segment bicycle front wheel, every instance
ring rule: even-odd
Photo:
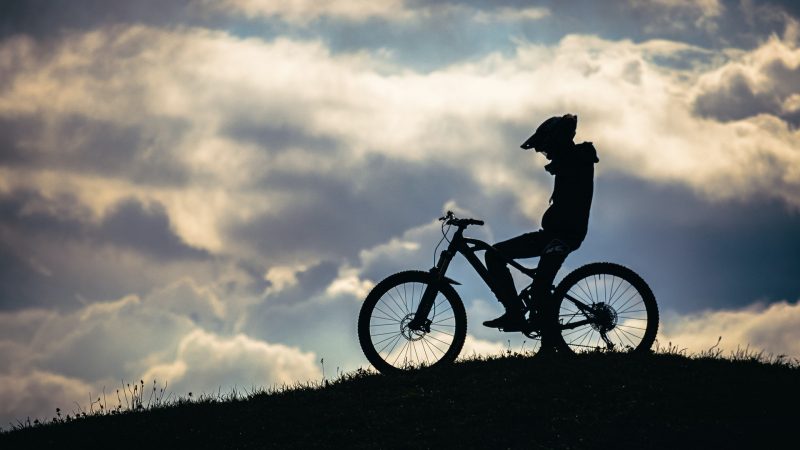
[[[602,350],[640,352],[648,351],[654,343],[658,327],[659,315],[654,295],[645,281],[633,271],[618,264],[604,262],[585,265],[568,274],[553,293],[557,303],[557,322],[556,345],[562,350],[573,352],[595,351]]]
[[[400,373],[417,368],[438,366],[454,361],[463,346],[466,335],[466,314],[462,301],[452,286],[444,282],[439,284],[430,273],[419,271],[406,271],[389,276],[374,287],[363,303],[358,319],[358,336],[363,352],[371,364],[383,374]],[[436,296],[427,318],[431,321],[430,331],[412,330],[407,325],[413,319],[423,294],[429,285],[436,289]]]

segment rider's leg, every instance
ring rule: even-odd
[[[533,282],[532,289],[533,304],[530,314],[533,320],[543,318],[542,313],[555,306],[552,302],[551,288],[556,275],[568,255],[572,249],[568,244],[561,240],[557,239],[552,239],[545,247],[542,252],[537,269],[536,277]],[[540,321],[539,325],[542,332],[542,337],[541,348],[544,353],[554,349],[549,340],[553,330],[547,328],[555,324],[547,321]]]
[[[486,327],[502,328],[508,331],[522,329],[525,321],[522,312],[524,306],[518,295],[510,272],[505,262],[497,253],[487,251],[485,257],[487,268],[491,278],[490,287],[507,311],[498,318],[483,322]],[[537,256],[541,253],[545,239],[541,231],[526,234],[495,244],[494,248],[505,257],[512,259],[532,257]]]
[[[499,300],[506,308],[510,306],[521,309],[523,305],[520,300],[511,274],[505,261],[495,252],[486,251],[485,260],[491,280],[490,288]],[[539,256],[549,241],[542,231],[527,233],[492,245],[498,252],[507,258],[511,259],[526,258]]]

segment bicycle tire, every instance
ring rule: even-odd
[[[616,263],[599,262],[585,265],[568,274],[558,285],[553,294],[554,302],[551,317],[557,325],[558,332],[553,333],[554,342],[559,352],[576,353],[582,351],[611,350],[641,353],[649,351],[655,340],[659,323],[658,307],[653,292],[644,280],[632,270]],[[592,317],[579,309],[567,298],[567,294],[592,307]],[[588,319],[594,322],[574,328],[564,328],[570,323]],[[614,346],[609,345],[601,334],[601,329],[607,338]]]
[[[382,374],[397,374],[420,368],[432,368],[451,363],[456,359],[464,344],[467,329],[466,312],[460,297],[450,284],[445,282],[438,283],[437,294],[429,318],[433,321],[430,333],[410,331],[404,324],[412,318],[425,287],[438,282],[430,273],[421,271],[405,271],[391,275],[376,285],[367,296],[360,310],[358,322],[358,335],[361,348],[368,361]],[[394,349],[402,342],[405,349],[395,353]],[[451,309],[453,316],[440,317],[437,321],[437,316],[447,314]]]

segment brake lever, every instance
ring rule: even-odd
[[[451,211],[447,211],[446,215],[438,219],[439,221],[443,221],[448,220],[454,217],[454,213]]]

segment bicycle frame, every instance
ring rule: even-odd
[[[462,236],[467,225],[458,225],[457,229],[449,243],[447,249],[443,250],[435,267],[431,268],[429,272],[435,276],[437,283],[426,286],[413,320],[408,324],[409,328],[428,332],[431,322],[427,317],[432,307],[440,283],[460,284],[444,276],[450,263],[457,253],[462,254],[487,285],[494,292],[493,281],[487,268],[475,254],[479,251],[492,252],[507,264],[514,267],[535,281],[536,275],[536,269],[528,268],[505,256],[488,243],[477,239]],[[576,328],[583,325],[594,323],[592,308],[569,294],[564,296],[577,307],[580,311],[586,315],[587,319],[560,325],[559,329],[567,329]]]
[[[462,236],[467,225],[459,225],[448,245],[447,249],[442,251],[436,266],[430,269],[430,273],[436,276],[437,284],[426,287],[415,315],[415,319],[408,325],[413,329],[418,329],[427,331],[430,321],[427,317],[433,305],[439,283],[458,283],[448,279],[445,275],[450,263],[457,253],[462,254],[487,285],[494,291],[493,287],[494,283],[487,268],[475,254],[479,251],[492,252],[505,262],[519,270],[533,280],[536,275],[536,269],[527,268],[502,254],[489,244],[480,240]]]

